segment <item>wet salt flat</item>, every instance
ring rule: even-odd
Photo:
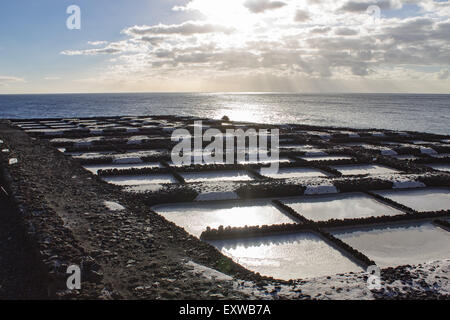
[[[360,142],[350,142],[346,143],[342,143],[343,146],[354,147],[374,147],[371,145],[366,143]]]
[[[306,232],[291,235],[287,235],[238,240],[210,241],[210,243],[220,250],[222,253],[248,269],[259,273],[264,276],[270,276],[279,279],[287,280],[294,279],[303,279],[349,272],[359,272],[363,269],[339,251],[329,245],[317,235]]]
[[[312,168],[280,168],[277,173],[267,173],[263,175],[265,176],[276,179],[296,178],[319,177],[323,177],[332,176],[320,170]],[[261,168],[259,171],[262,174]]]
[[[394,155],[391,157],[393,157],[399,160],[414,160],[418,159],[418,157],[413,155]]]
[[[161,167],[160,163],[154,162],[150,162],[148,163],[126,164],[104,164],[86,165],[82,166],[87,170],[90,171],[95,174],[97,174],[98,170],[110,170],[114,169],[121,170],[133,169],[154,168]]]
[[[289,149],[299,151],[304,151],[306,152],[310,150],[314,150],[316,149],[314,146],[305,144],[299,144],[293,143],[295,144],[288,144],[280,145],[279,148],[282,149]]]
[[[347,160],[352,159],[352,157],[343,155],[331,155],[321,156],[317,156],[311,155],[313,156],[306,155],[304,156],[298,156],[298,158],[308,161],[323,161],[342,160]]]
[[[228,171],[219,171],[203,172],[199,172],[179,173],[184,178],[186,182],[193,182],[216,181],[249,181],[254,179],[245,171]]]
[[[296,223],[290,218],[274,206],[267,200],[250,201],[229,203],[197,203],[175,204],[157,206],[152,209],[163,216],[168,220],[184,228],[188,232],[193,235],[199,237],[207,227],[216,228],[220,226],[242,227],[246,225],[250,226],[279,224],[286,223]]]
[[[440,154],[431,154],[430,156],[434,157],[435,158],[445,158],[450,157],[450,153],[444,153]]]
[[[372,175],[381,174],[386,174],[399,173],[399,171],[384,166],[378,165],[339,165],[337,166],[330,166],[333,168],[337,170],[343,174],[344,175],[359,175],[368,174]]]
[[[431,211],[450,210],[450,189],[446,188],[424,188],[426,189],[394,190],[379,191],[373,192],[382,196],[397,202],[413,209],[420,212]]]
[[[175,183],[178,181],[170,174],[147,174],[145,175],[137,175],[119,176],[103,177],[102,179],[107,182],[117,185],[124,186],[140,185],[147,184],[158,184],[171,183]]]
[[[403,212],[382,203],[362,193],[347,193],[345,194],[310,196],[305,196],[285,199],[281,201],[296,211],[306,218],[315,222],[336,219],[340,220],[345,219],[373,217],[377,217],[386,215],[389,216],[404,214]]]
[[[211,160],[206,160],[205,162],[204,158],[201,163],[196,163],[194,160],[194,158],[183,163],[175,163],[172,161],[168,161],[168,163],[170,166],[177,167],[187,166],[194,165],[205,165],[220,164],[224,164],[224,161],[222,160],[213,161]]]
[[[268,164],[277,162],[282,163],[286,163],[293,162],[288,158],[284,157],[280,157],[277,161],[277,159],[268,159],[264,160],[260,159],[261,160],[257,160],[249,159],[247,156],[246,160],[243,161],[239,160],[236,162],[239,164]]]
[[[417,264],[450,258],[450,233],[428,222],[426,223],[416,223],[377,227],[334,231],[333,235],[350,245],[373,260],[381,267],[396,266],[410,264]]]
[[[427,166],[432,168],[436,170],[450,172],[450,164],[431,164],[427,165]]]
[[[101,158],[106,156],[110,156],[116,154],[116,152],[112,150],[108,151],[104,151],[88,152],[64,152],[65,155],[71,156],[76,159],[92,159]]]

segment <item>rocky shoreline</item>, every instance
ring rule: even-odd
[[[11,250],[15,247],[27,248],[16,258],[4,259],[9,256],[7,252],[1,254],[0,263],[9,266],[2,269],[2,282],[0,286],[0,299],[36,298],[47,299],[320,299],[324,298],[345,299],[349,298],[392,299],[449,299],[450,282],[448,278],[450,274],[449,260],[429,266],[408,266],[381,270],[386,289],[378,291],[367,291],[364,273],[333,276],[318,280],[282,281],[264,277],[247,270],[221,254],[216,248],[190,235],[182,229],[150,210],[149,205],[165,201],[160,194],[157,201],[146,195],[146,201],[136,201],[138,196],[123,192],[120,187],[109,184],[82,168],[81,161],[64,156],[49,141],[34,138],[3,120],[0,124],[0,137],[3,141],[2,148],[10,150],[0,155],[1,174],[0,181],[6,192],[1,203],[7,208],[1,218],[9,223],[10,236],[5,236],[12,244],[5,244],[3,234],[0,240],[1,245]],[[81,266],[82,274],[82,290],[69,291],[66,287],[66,267],[73,264]],[[175,187],[166,197],[177,192],[181,200],[195,197],[197,192],[189,193],[184,189],[184,199]],[[27,292],[22,291],[20,283],[29,283]],[[110,207],[107,203],[120,204],[124,209]],[[31,273],[24,267],[28,264],[34,265]],[[250,183],[245,192],[254,192]],[[10,164],[10,158],[17,159],[17,163]]]

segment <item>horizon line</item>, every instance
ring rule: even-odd
[[[231,91],[124,91],[122,92],[63,92],[21,93],[0,93],[0,96],[36,95],[79,95],[124,94],[244,94],[252,94],[256,95],[261,94],[274,94],[287,95],[291,94],[296,95],[327,95],[350,94],[377,95],[375,94],[388,95],[388,94],[395,95],[450,95],[450,93],[443,93],[421,92],[417,93],[409,92],[350,92],[352,91],[344,92],[295,92],[285,91],[287,92],[279,91]]]

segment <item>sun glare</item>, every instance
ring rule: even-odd
[[[240,29],[249,27],[256,22],[254,17],[244,5],[245,0],[228,0],[224,1],[220,0],[195,0],[190,3],[189,8],[201,12],[206,18],[206,19],[212,23],[220,24],[229,26],[233,26]]]

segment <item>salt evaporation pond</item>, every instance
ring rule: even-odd
[[[352,157],[343,155],[329,155],[325,156],[298,156],[298,158],[308,161],[322,161],[341,160],[347,160],[352,159]]]
[[[208,241],[217,248],[224,254],[251,271],[257,272],[264,276],[268,276],[284,280],[299,279],[303,279],[350,272],[358,272],[363,271],[363,269],[336,249],[331,246],[318,236],[312,233],[306,232],[296,234],[233,240]]]
[[[450,157],[450,153],[444,153],[440,154],[433,154],[429,156],[431,156],[435,158],[446,158]]]
[[[338,231],[334,231],[333,235],[345,242],[375,261],[378,266],[382,267],[397,266],[410,264],[412,265],[450,258],[450,233],[447,231],[436,226],[429,222],[423,223],[415,223],[367,228],[349,229]]]
[[[427,166],[432,168],[436,170],[450,172],[450,164],[431,164],[427,165]]]
[[[228,171],[219,171],[203,172],[199,172],[179,173],[184,178],[186,182],[202,182],[209,181],[207,182],[216,181],[248,181],[253,180],[251,176],[245,171],[237,171],[232,170]]]
[[[418,159],[418,157],[413,155],[394,155],[391,157],[393,157],[399,160],[414,160]]]
[[[450,189],[446,188],[427,188],[423,189],[394,190],[376,191],[375,193],[399,203],[420,212],[431,211],[450,210]]]
[[[256,200],[250,201],[227,203],[196,203],[174,204],[156,206],[151,209],[163,216],[168,220],[182,227],[189,233],[199,238],[201,234],[208,227],[217,228],[221,225],[225,227],[229,226],[234,227],[280,224],[285,223],[295,223],[295,221],[287,216],[273,205],[267,200]]]
[[[238,160],[237,163],[240,164],[269,164],[278,162],[279,163],[288,163],[292,161],[290,159],[285,157],[281,157],[278,159],[255,160],[251,160],[247,157],[246,156],[246,160]]]
[[[345,219],[360,218],[401,215],[405,213],[394,208],[384,204],[362,193],[354,192],[356,193],[349,193],[333,195],[305,196],[289,198],[281,201],[290,207],[306,218],[315,222],[336,219],[340,220]]]
[[[153,168],[161,167],[160,163],[154,162],[150,162],[146,163],[126,164],[102,164],[86,165],[82,166],[87,170],[90,171],[95,174],[97,174],[99,169],[100,170],[111,170],[115,169],[120,170],[134,169]]]
[[[103,177],[102,179],[107,182],[117,185],[124,186],[151,184],[177,183],[177,180],[170,174],[148,174],[144,175],[131,175],[117,176]]]
[[[265,176],[276,179],[298,178],[319,177],[325,177],[330,176],[330,175],[320,170],[312,168],[281,168],[275,173],[262,173],[261,169],[259,170],[260,174],[262,174]]]
[[[339,165],[335,166],[329,166],[337,170],[343,174],[344,175],[359,175],[368,174],[372,175],[383,174],[390,174],[399,173],[399,171],[384,166],[376,165]]]

